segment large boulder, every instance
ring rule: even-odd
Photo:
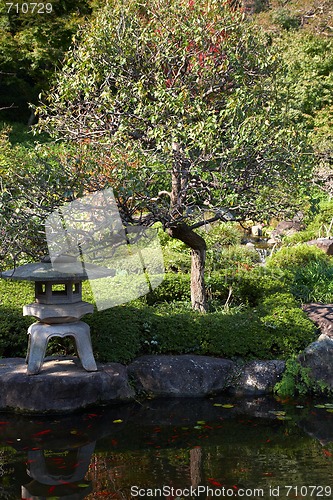
[[[256,360],[240,365],[236,373],[234,380],[230,388],[230,392],[238,396],[254,396],[272,393],[275,385],[280,380],[285,369],[285,362],[281,360]]]
[[[313,321],[320,330],[321,334],[328,336],[333,336],[333,304],[310,303],[308,304],[304,304],[302,307],[305,313],[308,315],[309,319]]]
[[[313,382],[313,386],[317,388],[319,387],[324,392],[329,392],[333,391],[333,338],[326,335],[321,335],[318,340],[310,344],[301,354],[298,359],[302,367],[309,369],[309,376]]]
[[[271,233],[271,238],[276,239],[278,239],[284,236],[289,236],[293,234],[302,230],[304,226],[303,225],[298,219],[292,219],[294,220],[286,221],[280,221],[276,227]]]
[[[132,380],[137,391],[142,392],[154,396],[183,397],[194,397],[211,395],[220,393],[229,387],[233,377],[235,365],[231,360],[195,355],[147,355],[139,358],[129,365],[128,370],[129,376]]]
[[[110,363],[98,366],[98,371],[88,372],[83,369],[76,358],[46,359],[43,364],[41,372],[36,375],[28,375],[25,360],[20,358],[7,358],[0,361],[0,410],[16,410],[24,412],[51,413],[64,413],[103,403],[120,402],[134,399],[134,391],[128,382],[126,367],[118,363]]]
[[[306,242],[308,245],[312,246],[316,246],[325,252],[327,255],[332,256],[333,254],[333,239],[331,238],[317,238],[317,239]]]

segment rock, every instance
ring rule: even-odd
[[[317,238],[317,239],[306,242],[306,244],[310,245],[314,245],[323,250],[326,254],[330,256],[333,255],[333,239],[329,238]]]
[[[324,384],[329,391],[333,391],[333,338],[323,335],[316,341],[312,343],[303,351],[297,359],[304,368],[309,368],[309,375],[314,382],[315,385],[320,384]]]
[[[229,387],[232,378],[235,365],[231,360],[210,357],[206,356],[186,355],[178,355],[174,356],[164,355],[147,355],[139,358],[129,365],[128,369],[128,373],[136,388],[139,392],[143,391],[149,395],[158,396],[183,397],[195,397],[221,393]]]
[[[275,229],[271,232],[271,238],[276,239],[276,237],[288,236],[300,231],[303,227],[302,223],[298,220],[292,220],[290,221],[283,221],[279,222]]]
[[[280,240],[273,238],[269,238],[266,243],[268,244],[266,245],[273,246],[277,244],[280,243]]]
[[[256,361],[252,361],[238,367],[237,375],[234,380],[229,390],[233,394],[239,396],[262,395],[271,393],[276,383],[280,380],[285,368],[285,362],[280,360],[269,360],[265,361],[257,360]]]
[[[262,226],[260,225],[256,225],[251,227],[251,235],[255,237],[259,237],[262,236]]]
[[[21,411],[42,413],[46,412],[59,413],[71,412],[101,403],[119,402],[132,400],[135,394],[133,388],[129,385],[126,368],[118,363],[110,363],[98,366],[98,372],[86,372],[75,358],[46,359],[40,373],[36,375],[30,375],[26,374],[27,366],[24,359],[17,358],[0,359],[0,410],[12,409]]]
[[[333,338],[333,304],[308,303],[302,306],[302,308],[307,315],[316,325],[320,330],[321,334],[328,336]]]

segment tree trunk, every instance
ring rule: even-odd
[[[190,228],[184,223],[176,224],[168,228],[167,232],[172,237],[180,240],[191,248],[191,301],[193,309],[203,313],[207,312],[207,303],[205,285],[204,276],[206,249],[206,243],[204,239]]]
[[[204,249],[200,250],[196,250],[192,249],[191,252],[191,300],[192,308],[201,312],[206,312],[207,310],[206,295],[204,277],[205,260],[206,250]]]
[[[171,176],[170,210],[171,216],[175,219],[183,215],[184,209],[186,205],[186,200],[190,165],[190,161],[185,156],[179,143],[172,142],[173,158]]]
[[[207,306],[204,276],[206,249],[206,243],[204,239],[196,233],[184,223],[180,223],[174,222],[168,229],[168,234],[172,237],[180,240],[191,248],[191,301],[193,309],[202,312],[207,312]],[[184,152],[179,143],[172,143],[173,157],[171,176],[170,211],[171,217],[174,219],[180,218],[183,214],[186,203],[186,199],[189,175],[190,164],[189,160],[185,157]]]

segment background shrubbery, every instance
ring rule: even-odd
[[[296,354],[316,338],[316,327],[307,318],[300,307],[301,302],[316,300],[333,301],[333,266],[329,257],[316,247],[305,245],[282,247],[269,258],[266,266],[260,265],[254,251],[239,244],[239,237],[226,245],[220,245],[217,239],[210,250],[212,254],[212,262],[216,262],[214,252],[220,257],[215,266],[208,264],[206,281],[210,310],[209,314],[201,314],[192,310],[190,302],[190,275],[187,271],[181,272],[179,268],[171,273],[169,264],[179,255],[187,257],[186,251],[163,234],[162,242],[164,246],[167,272],[162,284],[146,296],[129,303],[89,315],[84,319],[91,327],[93,347],[97,359],[102,362],[111,361],[128,363],[141,354],[180,353],[192,353],[244,359],[260,358],[264,359],[287,358]],[[22,306],[32,301],[34,296],[33,285],[0,280],[1,307],[0,324],[0,355],[8,357],[25,355],[27,342],[26,331],[33,318],[22,318]],[[48,353],[73,354],[75,350],[71,339],[56,339],[50,342]],[[91,302],[94,298],[88,284],[84,282],[84,299]],[[214,234],[224,231],[225,227],[214,228]]]

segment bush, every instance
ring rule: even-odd
[[[84,318],[85,322],[89,324],[91,328],[91,334],[93,349],[97,360],[103,362],[115,362],[128,363],[136,357],[140,351],[142,341],[141,334],[144,322],[143,318],[139,311],[133,307],[124,305],[97,312]]]
[[[255,267],[249,270],[243,269],[232,271],[225,270],[225,273],[219,272],[211,273],[206,280],[208,295],[211,300],[218,300],[223,304],[230,293],[231,304],[236,305],[257,306],[265,296],[278,292],[289,291],[290,287],[290,281],[289,274],[285,271],[277,269],[268,269],[265,267]]]
[[[263,267],[257,267],[248,269],[242,268],[231,268],[219,271],[211,272],[206,278],[206,288],[209,301],[216,301],[220,306],[224,304],[231,292],[231,305],[239,305],[256,306],[264,296],[278,291],[289,290],[288,278],[288,273],[274,269],[267,269]],[[142,300],[149,305],[153,305],[165,303],[167,308],[171,307],[171,302],[180,301],[181,303],[190,301],[190,275],[186,274],[181,274],[167,273],[162,283],[154,290],[145,296]]]
[[[297,267],[294,271],[294,276],[290,288],[295,297],[303,302],[314,302],[331,303],[333,300],[333,266],[331,262],[313,261],[306,265]]]
[[[283,240],[283,244],[286,245],[294,245],[298,243],[304,243],[311,240],[315,239],[319,236],[317,231],[313,229],[305,229],[307,230],[297,232],[291,235],[284,236]]]
[[[234,270],[248,269],[260,262],[260,257],[258,252],[254,249],[239,244],[237,245],[220,248],[208,248],[207,253],[207,264],[206,269],[208,273],[212,271],[223,270],[229,271]]]
[[[149,353],[156,354],[191,353],[220,356],[231,358],[235,357],[268,359],[289,357],[303,349],[315,338],[316,328],[299,307],[296,301],[290,293],[276,294],[266,299],[256,308],[232,308],[228,311],[222,310],[203,315],[191,310],[188,303],[183,304],[177,303],[157,305],[153,307],[142,307],[136,311],[136,323],[139,327],[141,339],[136,345],[140,354]]]
[[[0,306],[0,357],[25,357],[26,355],[28,343],[27,331],[31,323],[32,323],[31,318],[23,317],[22,315],[22,311],[6,307]]]
[[[332,259],[321,250],[315,246],[303,245],[298,245],[294,247],[283,247],[269,259],[267,263],[268,269],[280,269],[284,274],[284,281],[289,290],[294,296],[298,300],[305,303],[312,302],[332,303],[333,299],[333,266]]]
[[[31,318],[27,317],[23,317],[22,309],[24,305],[31,303],[34,299],[34,289],[32,283],[20,283],[12,281],[7,281],[2,279],[0,282],[0,357],[25,357],[27,349],[27,330],[32,322]]]
[[[329,263],[329,258],[322,250],[315,246],[311,246],[306,244],[301,244],[293,247],[282,247],[267,259],[267,267],[271,269],[278,268],[284,270],[286,269],[293,270],[297,267],[303,267],[314,261],[325,263]]]
[[[170,273],[166,273],[163,282],[153,291],[146,295],[146,299],[147,303],[151,305],[156,303],[163,302],[181,301],[190,300],[190,275],[186,274],[176,273],[178,274]]]
[[[309,224],[307,229],[316,233],[316,237],[328,237],[333,235],[332,227],[333,223],[333,200],[325,200],[320,203],[319,208],[319,212]]]
[[[200,314],[190,309],[185,304],[176,308],[172,306],[168,311],[165,307],[148,308],[145,313],[143,352],[155,354],[174,354],[195,353],[200,354],[201,350],[201,343]]]
[[[324,382],[315,380],[311,375],[311,370],[302,366],[300,362],[294,356],[286,361],[286,367],[281,380],[275,386],[274,390],[277,395],[284,398],[289,397],[301,396],[303,397],[307,395],[314,396],[326,396],[332,398],[333,392]]]
[[[257,308],[251,308],[231,314],[215,313],[202,318],[202,330],[201,337],[205,339],[206,350],[202,349],[206,353],[229,357],[240,356],[246,358],[260,358],[264,359],[285,358],[303,349],[314,340],[316,329],[300,308],[291,294],[274,294]]]
[[[272,17],[273,22],[277,24],[282,28],[288,31],[290,30],[294,30],[299,28],[301,24],[301,18],[293,13],[287,9],[282,9],[282,8],[275,11]]]
[[[239,245],[243,236],[244,231],[240,229],[236,223],[232,222],[217,222],[215,223],[205,228],[205,227],[199,229],[198,232],[205,240],[208,248],[221,248],[226,246],[235,245]]]
[[[293,353],[297,353],[304,349],[307,345],[315,340],[317,334],[317,330],[314,324],[309,320],[307,316],[301,309],[298,302],[291,293],[276,293],[264,299],[258,309],[259,313],[261,317],[261,321],[267,330],[271,330],[275,340],[271,347],[273,353],[275,349],[277,353],[283,352],[287,357]]]

